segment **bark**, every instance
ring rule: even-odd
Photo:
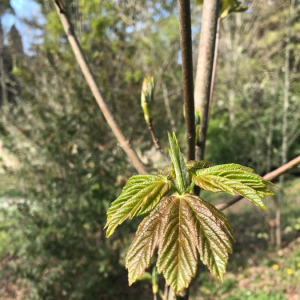
[[[195,109],[200,111],[201,119],[197,149],[197,160],[204,160],[205,146],[208,124],[209,106],[213,65],[217,26],[217,22],[219,15],[219,8],[220,0],[204,0],[203,6],[202,23],[199,48],[195,86]]]
[[[209,119],[212,103],[213,93],[215,80],[217,67],[218,52],[219,46],[220,36],[220,32],[221,18],[219,15],[217,22],[216,34],[215,43],[214,55],[213,62],[212,76],[210,90],[209,109],[209,113],[208,117]]]
[[[283,118],[282,123],[283,121],[282,136],[282,146],[281,159],[283,165],[287,162],[288,142],[287,139],[288,138],[287,133],[287,121],[289,104],[290,82],[290,52],[291,32],[293,13],[293,8],[295,4],[295,0],[291,0],[290,7],[288,26],[288,30],[286,39],[285,58],[285,67],[284,88],[283,111]],[[282,175],[279,179],[279,192],[275,202],[276,206],[276,214],[275,218],[276,222],[276,245],[278,248],[281,247],[281,243],[282,239],[281,234],[281,204],[283,200],[284,190],[284,176]]]
[[[138,156],[132,147],[128,139],[124,135],[121,130],[108,106],[97,84],[89,66],[83,53],[66,12],[61,1],[57,0],[54,3],[59,17],[69,41],[71,47],[73,51],[77,61],[86,80],[101,110],[108,124],[119,143],[120,147],[124,150],[132,164],[139,173],[146,174],[147,172],[143,164]]]
[[[300,164],[300,156],[296,157],[296,158],[285,164],[273,171],[263,176],[263,178],[270,181],[276,178],[285,173],[292,168]],[[229,198],[230,199],[224,201],[224,202],[217,205],[216,204],[216,208],[220,210],[224,210],[229,207],[243,199],[245,199],[241,196],[236,196]]]
[[[179,27],[180,31],[180,44],[181,48],[182,68],[183,89],[183,93],[185,112],[186,133],[187,145],[187,159],[191,160],[195,159],[195,123],[194,100],[193,73],[192,43],[191,32],[191,23],[190,4],[190,0],[178,0]]]

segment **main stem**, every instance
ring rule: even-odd
[[[187,146],[187,159],[191,160],[195,159],[195,124],[194,101],[193,71],[192,43],[191,32],[191,23],[190,4],[190,0],[178,0],[179,25],[180,33],[180,43],[181,49],[182,69],[183,92],[185,115],[186,132]]]
[[[199,137],[197,145],[197,160],[204,160],[206,138],[208,125],[209,113],[209,105],[211,89],[211,84],[213,68],[215,46],[217,27],[217,22],[219,15],[220,0],[204,0],[203,7],[201,31],[196,75],[195,88],[195,109],[200,111],[201,116],[201,120],[199,133]]]
[[[138,172],[142,174],[146,174],[147,172],[143,164],[132,147],[128,139],[124,135],[121,130],[108,106],[98,86],[81,48],[77,38],[74,32],[72,25],[60,0],[56,0],[54,3],[59,17],[77,61],[86,80],[106,120],[112,131],[119,143],[120,147],[124,150],[132,164]]]

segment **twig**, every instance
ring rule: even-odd
[[[217,23],[219,12],[220,0],[204,0],[202,17],[202,24],[200,36],[200,41],[198,57],[196,78],[195,85],[195,108],[201,113],[201,120],[199,133],[199,137],[197,145],[197,160],[203,160],[204,158],[206,138],[208,123],[209,105],[211,85],[215,46]]]
[[[166,162],[170,162],[170,158],[166,155],[161,147],[160,143],[154,132],[154,130],[152,122],[148,124],[148,128],[150,132],[153,142],[157,151],[159,151],[165,160]]]
[[[297,157],[289,162],[281,166],[275,170],[265,175],[263,178],[267,180],[272,180],[285,173],[292,168],[300,164],[300,156]],[[224,210],[229,207],[243,199],[245,198],[241,196],[235,196],[230,198],[229,199],[224,201],[224,202],[217,205],[216,204],[216,208],[220,210]]]
[[[180,39],[181,51],[182,67],[183,93],[185,112],[186,133],[187,145],[187,159],[190,160],[195,159],[195,123],[194,102],[193,79],[193,65],[192,50],[191,27],[190,0],[178,0],[179,27],[180,31]]]
[[[132,164],[138,172],[142,174],[146,174],[147,172],[143,164],[138,156],[132,147],[130,143],[126,138],[121,130],[108,106],[98,86],[89,66],[83,53],[77,38],[75,34],[71,23],[68,17],[64,8],[61,0],[56,0],[54,3],[59,17],[69,41],[71,47],[73,51],[77,61],[86,80],[101,110],[109,126],[113,132],[120,145],[127,155]]]

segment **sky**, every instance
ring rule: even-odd
[[[39,30],[31,27],[23,23],[21,20],[25,18],[30,20],[35,19],[40,23],[44,23],[44,19],[39,4],[32,0],[11,0],[10,2],[15,12],[15,15],[7,13],[3,16],[1,20],[5,33],[7,34],[12,26],[15,25],[22,37],[23,45],[25,53],[30,54],[30,44],[37,42],[38,38],[36,37],[42,32]],[[7,36],[5,40],[7,42]]]

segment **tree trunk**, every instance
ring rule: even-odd
[[[218,19],[220,2],[219,0],[204,0],[203,6],[202,23],[200,37],[200,41],[196,74],[195,89],[195,109],[199,111],[201,115],[201,119],[197,149],[197,159],[200,160],[204,159],[206,137],[208,125],[209,104],[210,98],[211,84],[213,67],[215,46]]]
[[[218,52],[219,48],[220,36],[220,32],[221,18],[219,15],[217,22],[216,34],[215,43],[214,55],[213,62],[212,76],[210,90],[209,110],[208,117],[209,119],[212,104],[213,94],[215,81],[217,68]]]
[[[75,34],[72,26],[61,1],[57,0],[54,2],[59,17],[69,41],[71,47],[75,55],[76,59],[95,98],[107,122],[114,134],[119,143],[119,145],[124,151],[127,155],[132,164],[138,172],[142,174],[146,174],[147,172],[143,164],[138,156],[132,147],[128,139],[127,140],[116,121],[114,117],[102,95],[93,75],[84,55]]]
[[[295,4],[295,0],[292,0],[290,4],[290,8],[288,26],[288,31],[286,39],[285,60],[285,67],[284,90],[283,109],[283,113],[282,142],[282,146],[281,159],[283,165],[287,162],[287,154],[288,150],[287,143],[287,120],[289,104],[290,82],[290,51],[291,33],[291,29],[293,20],[293,9]],[[279,180],[279,191],[278,196],[276,200],[276,246],[281,247],[282,238],[281,235],[281,204],[283,199],[284,189],[284,176],[282,175]]]

